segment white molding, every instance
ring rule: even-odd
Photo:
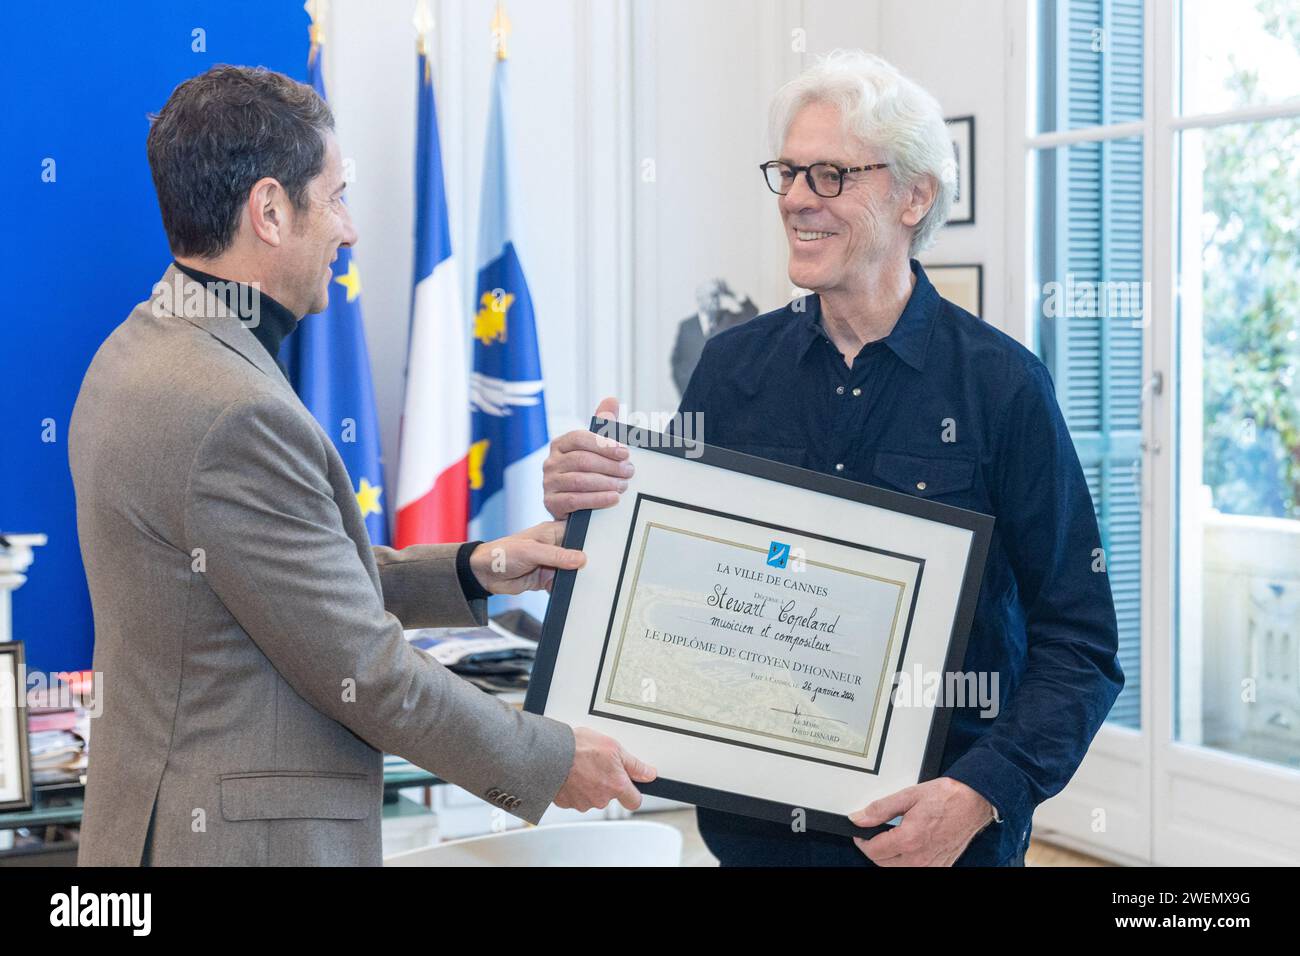
[[[1035,6],[1026,0],[1005,0],[1003,13],[1007,31],[1007,53],[1005,111],[1006,120],[1005,181],[1007,185],[1006,223],[1004,230],[1004,260],[1006,264],[1006,314],[1003,329],[1028,348],[1033,349],[1035,331],[1029,313],[1033,275],[1033,245],[1034,171],[1031,164],[1031,149],[1026,146],[1026,134],[1030,117],[1034,116],[1033,97],[1035,86],[1032,82]]]
[[[434,64],[436,106],[438,114],[440,143],[453,253],[458,259],[463,309],[467,310],[472,303],[477,254],[474,238],[467,226],[471,202],[477,202],[477,196],[471,196],[467,176],[471,148],[464,105],[465,100],[464,29],[462,5],[454,0],[436,0],[434,42],[437,60]],[[414,62],[414,28],[412,28],[412,43],[409,54]],[[471,362],[471,353],[467,348],[466,362]]]
[[[807,64],[808,53],[794,51],[788,30],[797,27],[808,27],[804,0],[764,0],[764,15],[758,18],[759,48],[768,52],[757,57],[758,79],[763,107],[779,87],[799,73]],[[790,300],[793,286],[788,277],[788,244],[782,229],[778,228],[777,214],[774,208],[768,227],[760,232],[758,243],[759,266],[762,283],[754,292],[760,308],[776,308]],[[756,116],[756,121],[763,124],[766,143],[767,113],[764,108]],[[738,170],[737,175],[749,175],[749,170]]]
[[[1038,807],[1034,816],[1034,834],[1058,842],[1068,838],[1072,847],[1105,859],[1150,862],[1150,801],[1143,797],[1149,787],[1150,761],[1147,735],[1107,723],[1099,732],[1077,772],[1064,790]]]
[[[1300,118],[1300,99],[1293,99],[1283,102],[1210,113],[1192,114],[1181,116],[1174,116],[1168,123],[1173,130],[1180,130],[1196,128],[1207,128],[1230,124],[1256,122],[1275,119]]]
[[[42,533],[32,533],[20,534],[10,533],[5,536],[8,546],[0,545],[0,644],[13,641],[12,616],[12,594],[27,581],[26,572],[34,561],[34,549],[48,543],[48,537]]]
[[[619,147],[617,165],[619,172],[618,206],[619,220],[618,231],[620,273],[618,306],[619,338],[617,345],[617,377],[614,392],[621,398],[633,394],[635,369],[634,334],[634,312],[636,247],[635,196],[637,169],[635,151],[635,131],[632,119],[635,113],[635,74],[634,19],[629,0],[618,0],[617,32],[618,44],[616,123]]]
[[[1062,147],[1082,143],[1134,137],[1144,135],[1147,130],[1147,121],[1138,121],[1125,123],[1111,124],[1103,126],[1083,127],[1068,130],[1040,133],[1026,136],[1024,140],[1024,149],[1045,149]]]
[[[575,298],[580,328],[586,331],[575,344],[577,355],[573,406],[580,417],[593,411],[601,397],[613,394],[626,403],[631,395],[633,343],[633,272],[634,268],[632,206],[636,169],[632,154],[632,38],[629,0],[576,0],[575,46],[582,54],[576,76],[574,165],[576,213]]]
[[[594,13],[591,0],[576,0],[574,22],[574,50],[578,52],[574,80],[574,159],[571,170],[574,181],[574,302],[579,328],[587,331],[587,335],[578,335],[573,344],[575,356],[572,406],[578,414],[589,404],[586,394],[596,374],[592,339],[596,332],[594,304],[601,300],[597,287],[603,284],[594,267],[598,252],[593,247],[593,238],[599,228],[594,216],[593,194],[605,184],[593,182],[597,168],[606,157],[594,156],[593,115],[598,108],[593,91],[598,82],[594,76],[604,65],[597,57],[600,48],[592,41],[597,28],[593,21]],[[557,430],[553,424],[550,434],[555,435]]]
[[[1160,122],[1167,128],[1177,130],[1214,127],[1224,125],[1300,117],[1300,100],[1290,100],[1284,102],[1218,112],[1166,117]],[[1148,118],[1138,121],[1031,134],[1024,136],[1023,145],[1025,149],[1044,149],[1145,135],[1153,121],[1148,112]]]
[[[1157,749],[1156,824],[1153,828],[1156,862],[1161,865],[1300,865],[1300,828],[1293,826],[1300,803],[1300,778],[1293,769],[1206,748],[1170,742]]]
[[[1173,436],[1169,434],[1172,387],[1168,349],[1176,316],[1170,283],[1161,279],[1170,275],[1174,237],[1166,225],[1177,180],[1163,173],[1172,167],[1158,121],[1175,73],[1168,58],[1172,48],[1168,35],[1174,15],[1172,7],[1160,12],[1158,0],[1147,0],[1144,12],[1143,255],[1144,280],[1151,285],[1150,314],[1144,316],[1142,370],[1144,384],[1162,375],[1165,387],[1143,393],[1141,423],[1146,447],[1142,454],[1140,572],[1141,618],[1140,665],[1142,677],[1140,716],[1148,768],[1141,797],[1146,816],[1154,821],[1149,830],[1146,858],[1157,862],[1154,819],[1158,814],[1155,743],[1165,731],[1175,698],[1172,688],[1172,650],[1165,646],[1172,638],[1174,621],[1171,580],[1174,535],[1171,514],[1171,471]]]
[[[656,198],[657,184],[642,182],[642,163],[648,158],[657,161],[657,25],[654,4],[645,0],[631,0],[631,98],[629,114],[632,128],[632,168],[631,208],[633,224],[634,262],[632,285],[632,363],[621,401],[636,409],[649,410],[654,408],[654,370],[647,365],[658,355],[653,339],[661,333],[662,318],[659,300],[659,264],[660,220]]]

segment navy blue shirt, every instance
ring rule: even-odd
[[[710,339],[681,402],[681,413],[703,413],[701,439],[707,443],[989,514],[996,519],[964,665],[965,673],[998,675],[996,716],[982,716],[978,702],[954,710],[940,773],[967,784],[993,804],[1002,819],[975,836],[958,864],[999,865],[1023,861],[1034,807],[1067,784],[1124,684],[1117,656],[1117,623],[1092,500],[1046,366],[1022,345],[939,296],[918,262],[912,261],[915,284],[905,310],[887,338],[863,346],[850,367],[821,327],[818,297],[808,296]],[[850,840],[701,808],[699,826],[708,845],[724,864],[870,864]]]

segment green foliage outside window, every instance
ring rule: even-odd
[[[1223,512],[1300,519],[1300,120],[1278,120],[1221,126],[1204,132],[1203,307],[1204,335],[1204,481],[1212,490],[1214,506]],[[1262,0],[1257,4],[1269,33],[1300,48],[1300,11],[1294,3]],[[1235,63],[1227,85],[1240,106],[1257,101],[1258,72],[1248,64]]]

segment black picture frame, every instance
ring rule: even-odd
[[[15,734],[18,765],[18,777],[21,793],[19,797],[8,799],[0,798],[0,812],[15,812],[29,810],[33,804],[33,788],[30,763],[30,747],[27,718],[28,712],[25,703],[26,688],[24,683],[25,663],[24,645],[18,641],[0,643],[0,658],[9,658],[9,668],[0,671],[0,680],[4,680],[6,672],[13,674],[12,707],[8,689],[0,687],[0,721],[11,722]]]
[[[680,458],[690,458],[704,464],[961,528],[971,533],[971,541],[944,662],[945,672],[959,672],[963,665],[994,522],[991,516],[698,442],[677,440],[661,433],[601,419],[592,419],[590,429],[626,445]],[[808,828],[839,835],[869,837],[889,827],[858,828],[847,817],[703,786],[686,781],[661,778],[639,786],[643,793],[789,825],[796,808],[803,810]],[[560,571],[556,574],[524,706],[525,710],[539,714],[545,713],[578,571]],[[950,702],[939,701],[934,708],[917,783],[937,777],[953,711]],[[579,510],[568,517],[564,547],[582,549],[586,540],[592,512]],[[627,564],[627,550],[612,600],[616,603]],[[588,711],[595,714],[594,701]]]
[[[951,213],[946,225],[975,224],[976,203],[975,118],[972,114],[945,119],[952,141],[957,168],[958,193],[955,197],[954,206],[958,201],[969,208],[965,215]],[[964,144],[967,161],[964,167],[961,161],[961,150],[958,144]],[[963,171],[968,172],[966,191],[962,191]]]

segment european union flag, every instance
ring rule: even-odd
[[[371,542],[385,546],[389,540],[379,428],[360,302],[361,283],[356,263],[349,248],[340,248],[333,269],[328,308],[324,312],[304,319],[286,341],[281,352],[293,388],[336,445],[351,478]],[[320,48],[314,43],[309,56],[310,84],[325,99]]]

